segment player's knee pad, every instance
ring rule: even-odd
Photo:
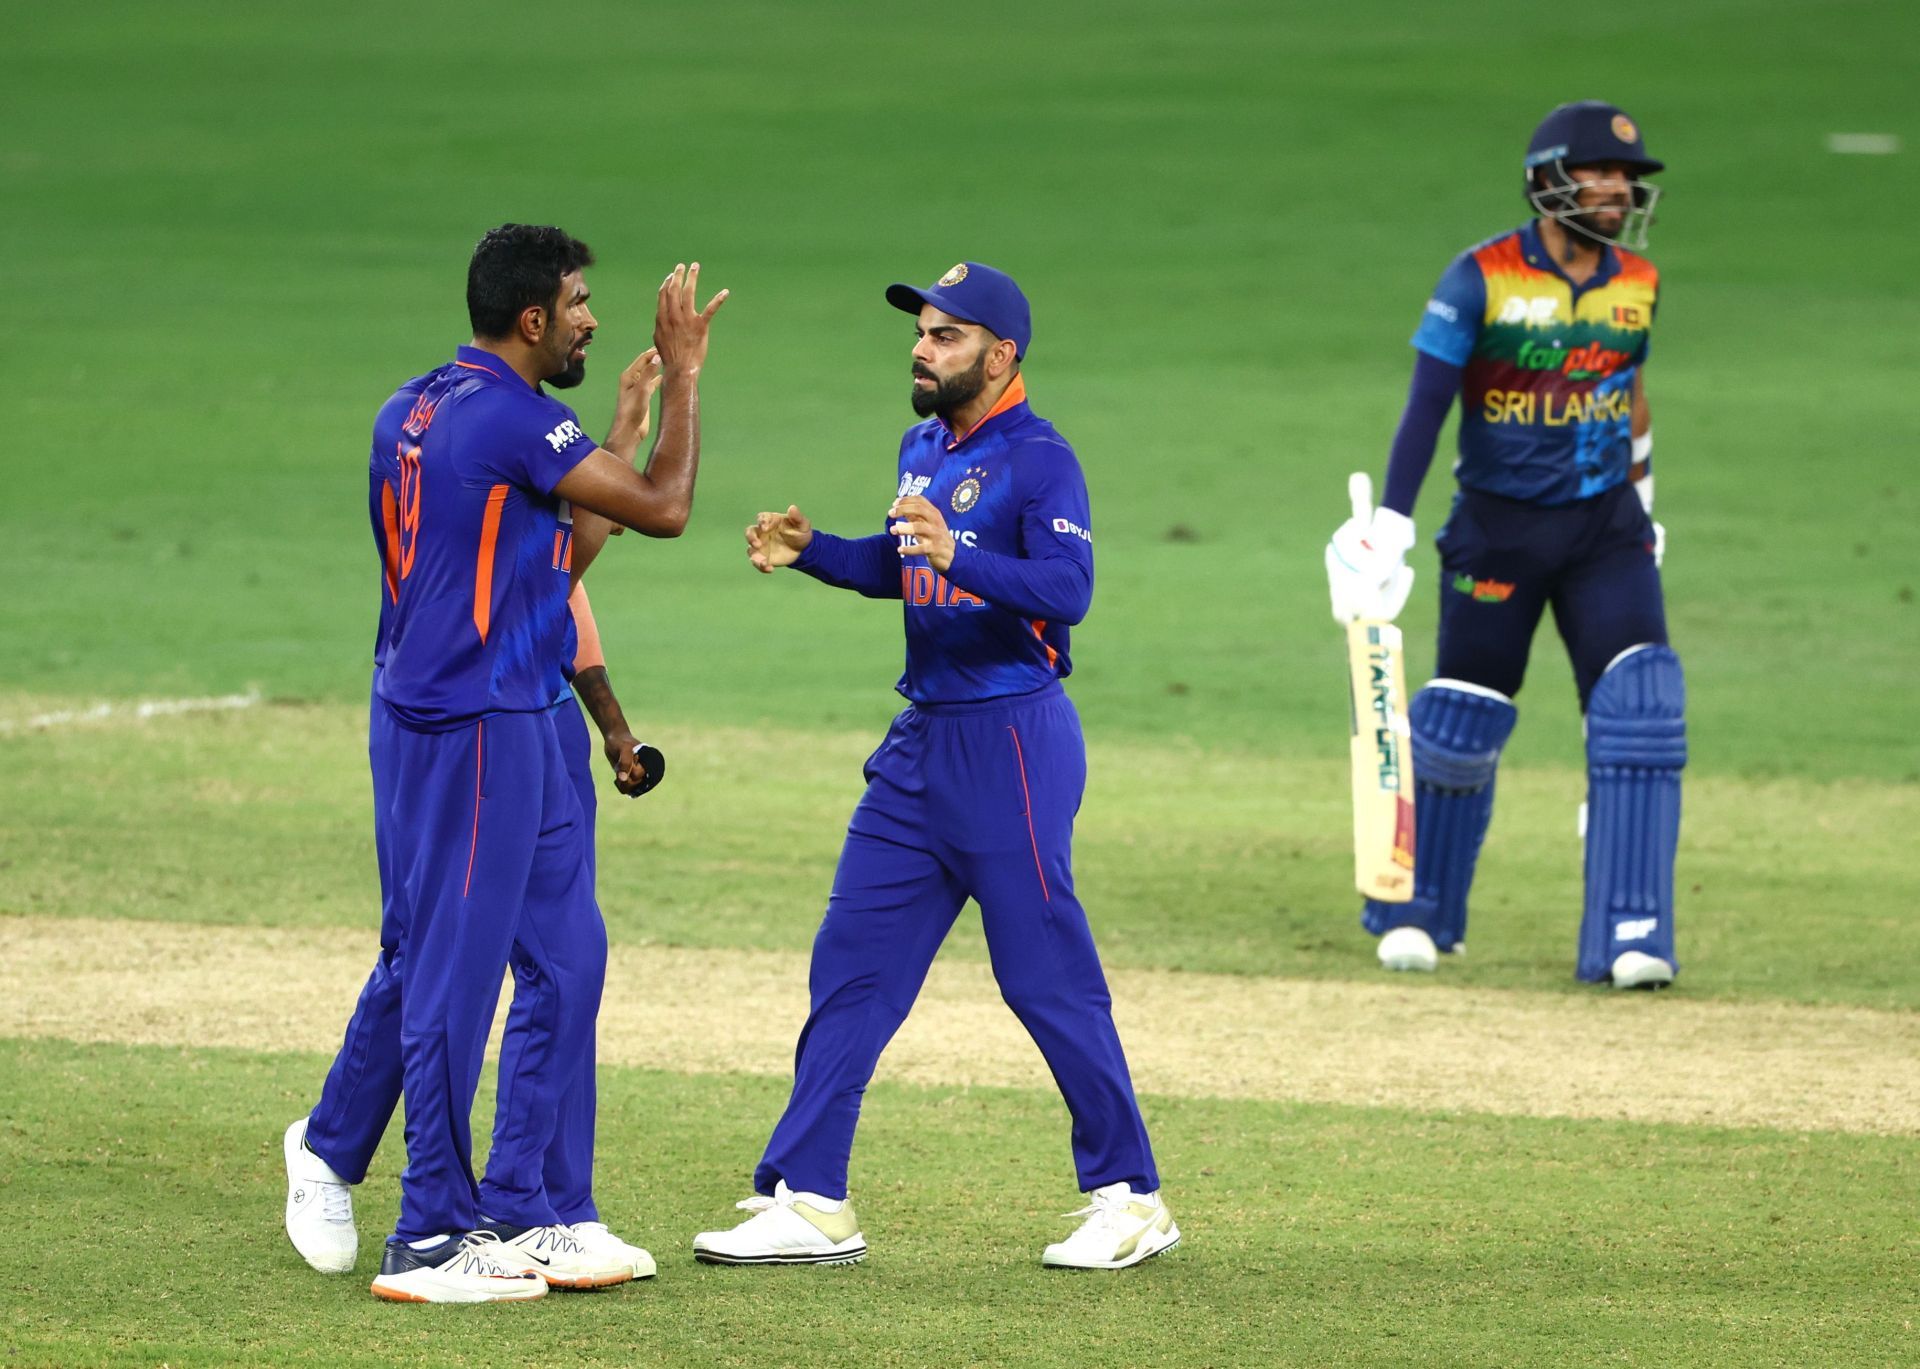
[[[1587,708],[1587,746],[1589,777],[1584,909],[1579,943],[1578,976],[1589,981],[1608,981],[1613,961],[1625,951],[1639,951],[1676,965],[1673,943],[1673,871],[1680,819],[1681,771],[1687,759],[1684,680],[1677,655],[1665,645],[1644,645],[1617,656],[1596,683]]]
[[[1362,924],[1377,936],[1397,926],[1412,925],[1426,930],[1441,950],[1449,950],[1464,938],[1468,892],[1492,810],[1495,775],[1500,754],[1518,718],[1512,701],[1496,691],[1454,680],[1435,679],[1417,693],[1409,709],[1416,796],[1415,895],[1407,905],[1367,901]]]

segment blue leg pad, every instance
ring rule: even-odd
[[[1366,900],[1362,925],[1375,936],[1399,926],[1414,925],[1428,932],[1440,951],[1450,950],[1465,937],[1467,897],[1479,851],[1491,817],[1497,760],[1517,721],[1517,709],[1503,696],[1442,680],[1428,683],[1414,698],[1409,711],[1416,786],[1415,895],[1402,905]]]
[[[1673,937],[1673,874],[1680,820],[1681,772],[1687,760],[1684,682],[1678,657],[1667,646],[1641,647],[1616,659],[1601,676],[1590,697],[1587,721],[1589,779],[1584,902],[1577,972],[1582,981],[1608,982],[1614,958],[1625,951],[1639,951],[1676,965]]]

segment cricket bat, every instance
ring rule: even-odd
[[[1412,898],[1415,851],[1414,782],[1401,630],[1388,620],[1361,618],[1347,624],[1355,869],[1355,886],[1362,895],[1387,903],[1407,902]],[[1369,475],[1356,471],[1348,481],[1354,519],[1364,526],[1372,517],[1372,489]]]

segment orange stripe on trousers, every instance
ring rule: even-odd
[[[484,725],[484,719],[476,724],[476,782],[474,811],[469,859],[463,891],[463,898],[470,894],[472,872],[477,848],[478,828],[482,796]]]
[[[1050,896],[1039,851],[1032,818],[1030,793],[1025,769],[1023,752],[1016,728],[1009,724],[1007,730],[1011,733],[1016,752],[1016,759],[1019,768],[1025,804],[1025,813],[1033,852],[1043,894],[1043,900],[1050,903]]]

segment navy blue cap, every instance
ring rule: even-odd
[[[886,301],[900,310],[917,315],[927,303],[959,319],[985,327],[998,337],[1014,341],[1017,357],[1025,357],[1031,338],[1031,315],[1027,299],[1011,277],[992,267],[971,261],[956,264],[932,285],[924,288],[897,283],[886,288]]]
[[[1551,111],[1535,130],[1528,146],[1524,168],[1530,174],[1535,168],[1558,160],[1563,166],[1583,166],[1611,162],[1623,163],[1648,173],[1664,170],[1664,164],[1648,155],[1638,124],[1615,105],[1596,100],[1564,104]]]

